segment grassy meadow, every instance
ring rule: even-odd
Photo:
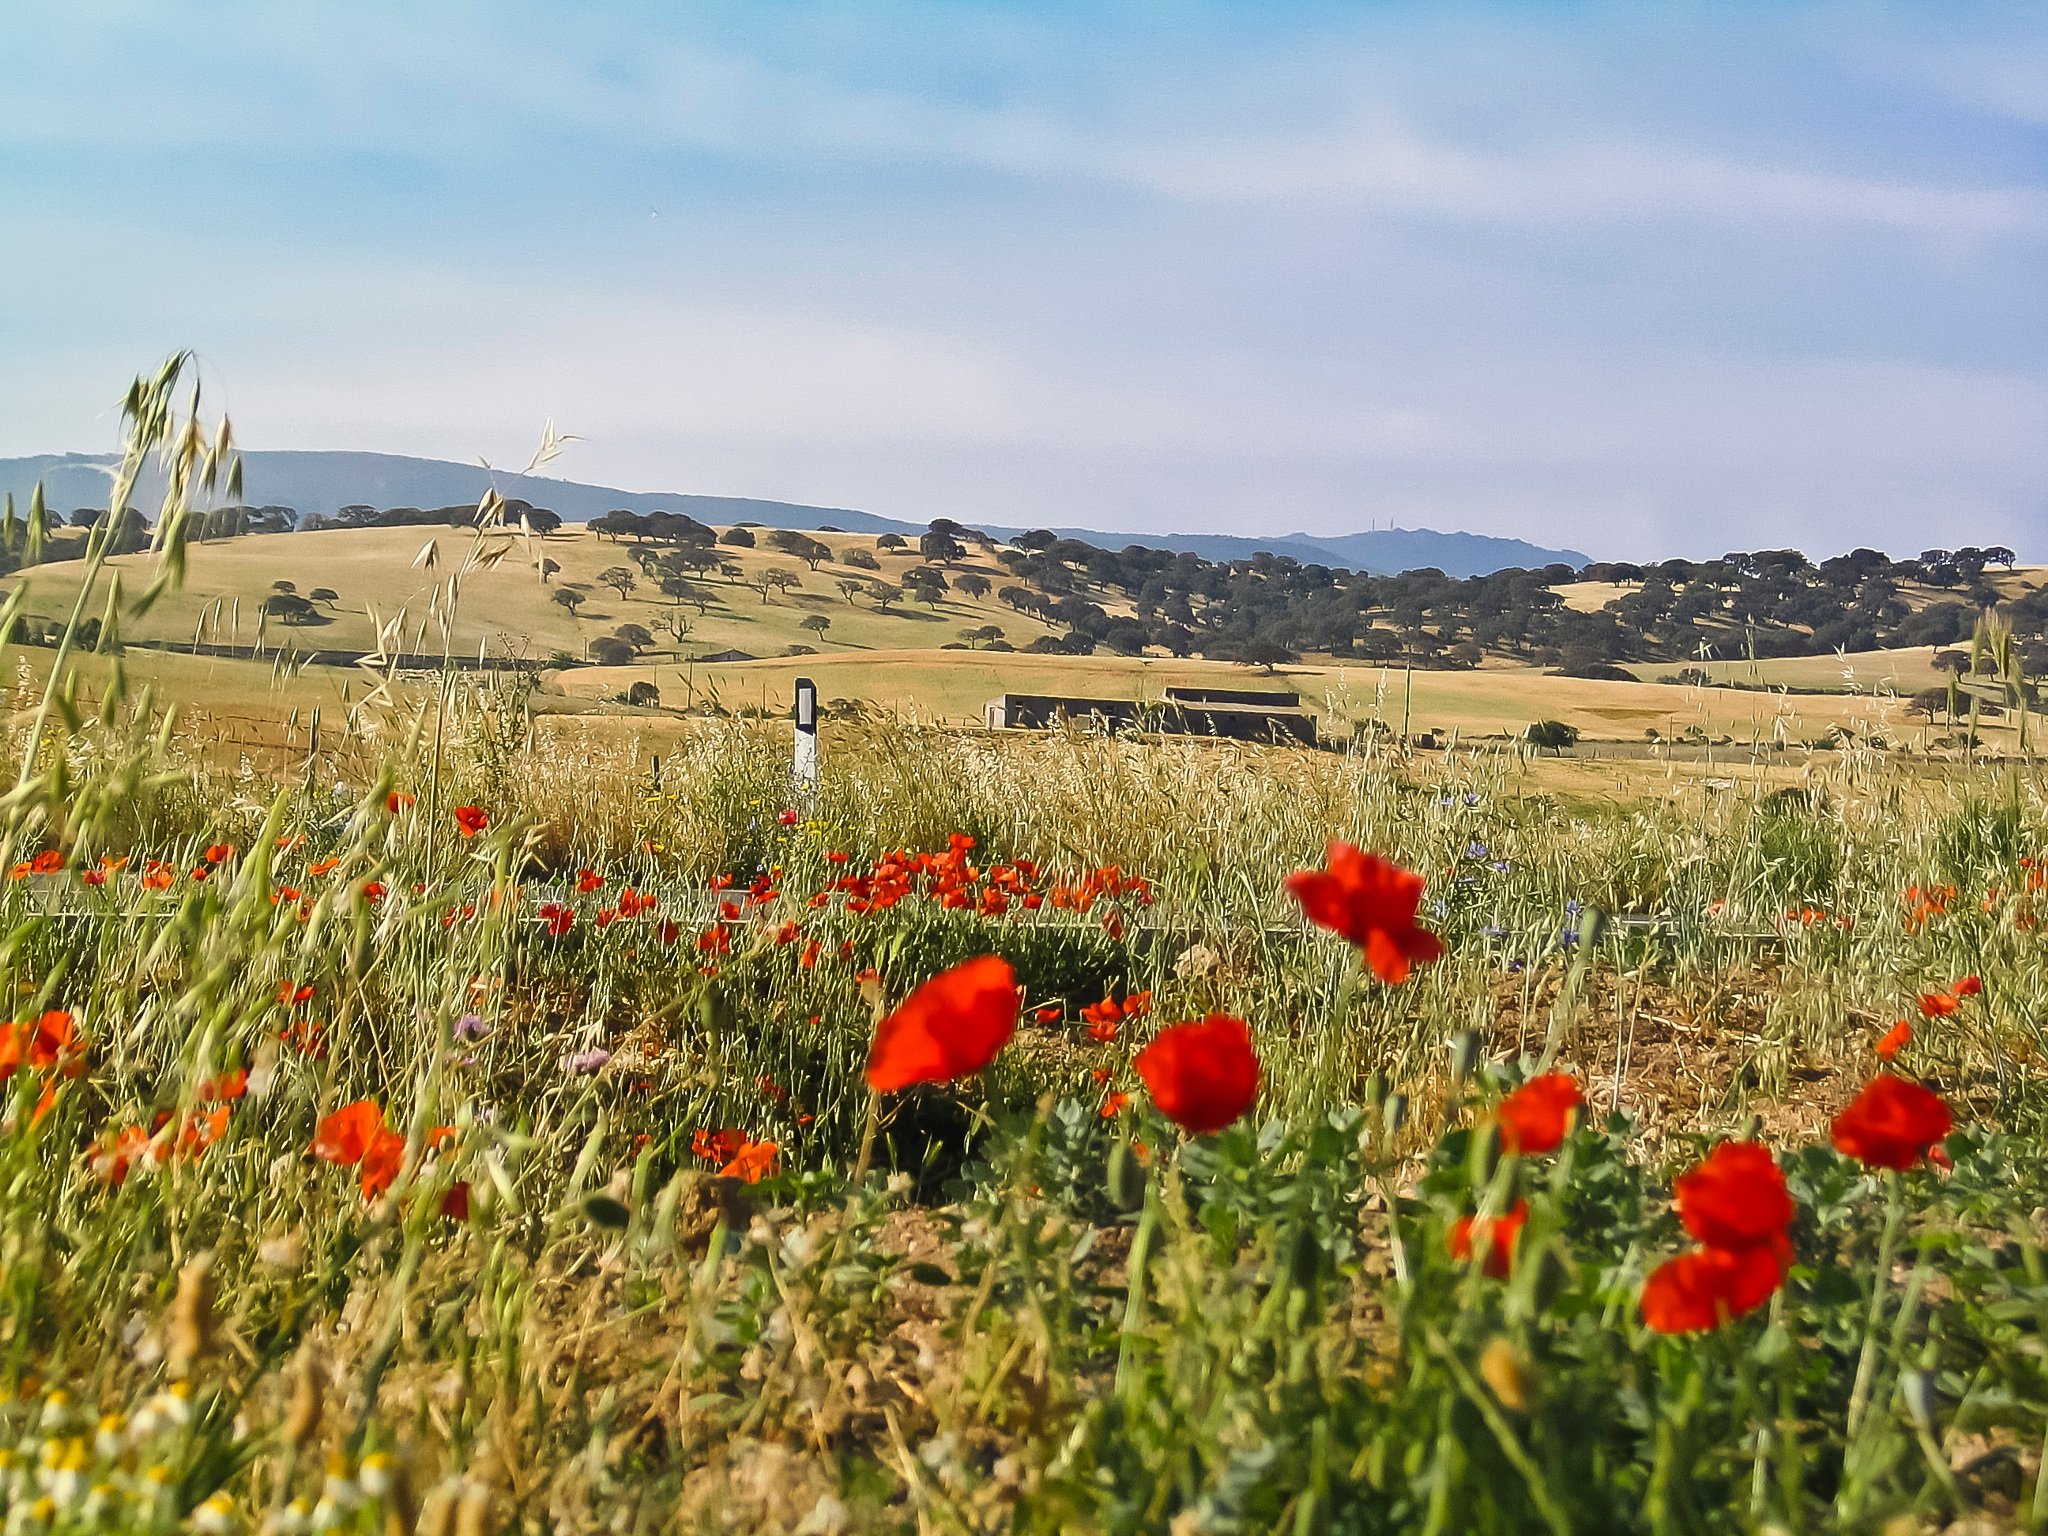
[[[959,732],[898,717],[835,727],[815,785],[792,783],[786,724],[727,716],[668,723],[657,781],[640,717],[535,721],[516,678],[450,673],[349,702],[343,744],[305,768],[221,754],[106,658],[10,649],[8,741],[18,772],[0,817],[0,981],[13,997],[0,1062],[0,1530],[31,1532],[1584,1532],[2040,1531],[2048,1521],[2044,1091],[2048,797],[2029,763],[1931,765],[1853,744],[1797,765],[1618,777],[1484,743],[1413,755],[1369,737],[1345,752]],[[170,373],[134,395],[135,453],[170,451],[174,506],[221,467],[178,423]],[[423,600],[460,636],[459,561]]]

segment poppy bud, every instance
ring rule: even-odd
[[[212,1255],[206,1252],[188,1262],[181,1271],[171,1313],[167,1349],[167,1364],[173,1380],[187,1377],[196,1363],[211,1350],[214,1339]]]
[[[309,1340],[299,1353],[291,1398],[281,1432],[283,1441],[295,1449],[302,1449],[316,1434],[322,1411],[322,1362],[318,1345]]]
[[[457,1507],[454,1525],[455,1536],[490,1536],[494,1526],[491,1519],[492,1493],[488,1486],[479,1482],[467,1481]]]
[[[1453,1034],[1448,1042],[1451,1088],[1456,1089],[1468,1079],[1477,1065],[1482,1040],[1476,1030],[1464,1029]]]
[[[1748,1142],[1758,1140],[1762,1130],[1761,1117],[1754,1112],[1745,1117],[1731,1139],[1737,1142]]]
[[[1475,1190],[1486,1188],[1491,1182],[1498,1167],[1501,1141],[1499,1128],[1496,1122],[1489,1121],[1472,1132],[1468,1147],[1467,1168],[1469,1182]]]
[[[422,1500],[418,1520],[414,1527],[414,1536],[452,1536],[454,1524],[459,1485],[451,1481],[444,1481],[430,1490]]]
[[[1387,1097],[1390,1087],[1389,1079],[1384,1071],[1376,1070],[1366,1078],[1363,1088],[1362,1101],[1365,1108],[1369,1110],[1378,1110]]]
[[[1110,1200],[1119,1210],[1128,1211],[1136,1209],[1144,1199],[1144,1175],[1132,1153],[1128,1140],[1120,1140],[1109,1154],[1106,1170],[1106,1189]]]
[[[1305,1221],[1296,1226],[1289,1242],[1288,1265],[1290,1282],[1297,1288],[1306,1289],[1315,1285],[1320,1275],[1322,1264],[1322,1246],[1311,1224]]]
[[[1936,1404],[1935,1386],[1931,1373],[1923,1370],[1914,1370],[1903,1373],[1900,1383],[1901,1394],[1915,1426],[1922,1431],[1930,1431],[1934,1423]]]
[[[1517,1413],[1524,1411],[1531,1395],[1532,1382],[1529,1368],[1512,1342],[1503,1335],[1496,1335],[1484,1346],[1478,1361],[1479,1375],[1503,1406]]]
[[[613,1230],[624,1230],[630,1223],[630,1210],[623,1202],[604,1192],[594,1191],[585,1196],[581,1204],[582,1213],[592,1225]]]
[[[1407,1095],[1397,1092],[1388,1095],[1383,1108],[1383,1115],[1387,1135],[1390,1140],[1398,1134],[1405,1122],[1408,1104]]]
[[[1553,1245],[1546,1242],[1534,1256],[1534,1263],[1530,1265],[1530,1297],[1534,1311],[1540,1314],[1548,1313],[1554,1308],[1569,1283],[1570,1275],[1564,1260]]]

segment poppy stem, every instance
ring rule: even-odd
[[[855,1164],[851,1176],[851,1182],[856,1190],[863,1185],[871,1166],[873,1152],[878,1130],[880,1094],[871,1089],[867,1099],[862,1135]]]
[[[1863,1342],[1847,1412],[1845,1431],[1847,1439],[1853,1441],[1867,1408],[1876,1368],[1879,1325],[1904,1211],[1903,1189],[1900,1175],[1895,1171],[1887,1171],[1888,1200],[1885,1224],[1881,1235]]]
[[[1127,1294],[1125,1313],[1121,1327],[1114,1390],[1121,1396],[1128,1388],[1133,1366],[1134,1349],[1143,1314],[1146,1268],[1158,1217],[1158,1199],[1154,1181],[1148,1179],[1143,1210],[1129,1250],[1126,1266]]]

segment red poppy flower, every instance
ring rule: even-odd
[[[1932,992],[1921,994],[1918,999],[1918,1006],[1923,1017],[1929,1019],[1949,1017],[1957,1012],[1960,1005],[1958,997],[1946,992]]]
[[[778,821],[781,826],[788,827],[796,825],[799,818],[797,812],[792,809],[785,808],[778,815]]]
[[[538,907],[537,914],[542,920],[545,929],[551,936],[561,937],[571,930],[575,921],[574,911],[558,902],[547,902]]]
[[[365,1198],[372,1199],[389,1188],[402,1168],[406,1146],[406,1137],[401,1133],[380,1126],[365,1148],[359,1164],[360,1187]]]
[[[700,1128],[692,1133],[692,1153],[707,1161],[722,1165],[731,1161],[748,1141],[743,1132],[734,1127],[712,1131]]]
[[[248,1074],[245,1069],[236,1069],[220,1076],[203,1080],[197,1085],[196,1094],[201,1101],[239,1100],[247,1092]]]
[[[96,1143],[88,1154],[89,1166],[95,1175],[111,1186],[118,1187],[124,1182],[134,1163],[150,1149],[151,1137],[139,1126],[132,1125],[123,1129],[112,1140]]]
[[[465,805],[456,807],[452,813],[462,837],[473,837],[485,830],[490,824],[490,818],[486,812],[475,806]]]
[[[1468,1215],[1459,1219],[1447,1234],[1447,1248],[1452,1258],[1468,1262],[1484,1250],[1484,1272],[1493,1279],[1506,1279],[1510,1272],[1514,1250],[1528,1215],[1526,1200],[1518,1200],[1509,1211],[1495,1218],[1483,1220]]]
[[[1175,1024],[1161,1031],[1133,1060],[1132,1065],[1161,1111],[1192,1134],[1208,1134],[1230,1125],[1251,1107],[1259,1087],[1260,1069],[1246,1022],[1241,1019],[1217,1013],[1197,1022]]]
[[[1983,982],[1979,976],[1969,975],[1958,980],[1951,989],[1952,993],[1959,998],[1975,997],[1983,992]]]
[[[1780,1234],[1775,1240],[1740,1248],[1702,1248],[1668,1260],[1652,1273],[1645,1285],[1640,1304],[1644,1322],[1654,1331],[1671,1335],[1711,1330],[1764,1304],[1782,1282],[1790,1260],[1790,1243]]]
[[[738,1179],[750,1184],[775,1174],[780,1145],[771,1141],[747,1142],[726,1166],[719,1168],[717,1177]]]
[[[1503,1099],[1497,1112],[1502,1151],[1512,1155],[1540,1155],[1556,1150],[1569,1132],[1574,1115],[1585,1103],[1580,1085],[1567,1073],[1549,1073],[1530,1079]]]
[[[1954,1126],[1951,1112],[1938,1095],[1910,1079],[1883,1073],[1872,1079],[1832,1123],[1832,1142],[1838,1150],[1874,1168],[1905,1170],[1914,1166],[1949,1135]]]
[[[1116,1118],[1128,1104],[1130,1096],[1127,1092],[1114,1091],[1106,1095],[1099,1112],[1101,1118],[1106,1120]]]
[[[1880,1060],[1889,1063],[1911,1042],[1912,1030],[1908,1021],[1900,1020],[1893,1025],[1877,1043],[1873,1050]]]
[[[444,1194],[439,1206],[440,1214],[456,1222],[467,1222],[470,1214],[470,1187],[467,1181],[454,1181]]]
[[[413,795],[394,790],[387,793],[385,805],[388,814],[395,815],[415,804],[415,799]]]
[[[1358,945],[1371,969],[1388,985],[1405,982],[1415,965],[1435,961],[1444,952],[1440,939],[1417,925],[1415,918],[1424,887],[1423,877],[1345,842],[1330,843],[1325,871],[1296,871],[1284,883],[1312,922]]]
[[[880,1093],[894,1091],[920,1083],[949,1081],[977,1073],[991,1062],[1013,1035],[1022,1001],[1011,965],[997,956],[981,956],[940,974],[923,984],[878,1025],[866,1076],[872,1088]]]
[[[1674,1183],[1675,1208],[1683,1226],[1695,1238],[1709,1247],[1735,1248],[1756,1245],[1784,1232],[1795,1210],[1782,1173],[1769,1149],[1754,1141],[1725,1141],[1715,1146],[1706,1158]]]
[[[1034,1021],[1041,1025],[1047,1025],[1058,1022],[1064,1016],[1064,1011],[1062,1007],[1056,1004],[1049,1004],[1038,1007],[1034,1012]]]
[[[223,863],[233,855],[234,850],[232,844],[222,843],[216,843],[209,846],[205,852],[206,863],[217,865]]]
[[[602,888],[606,883],[605,878],[592,870],[586,868],[578,870],[576,877],[576,890],[582,894],[590,894]]]
[[[365,1099],[347,1105],[320,1121],[309,1150],[312,1155],[342,1166],[350,1166],[360,1163],[378,1135],[386,1131],[383,1109],[372,1101]]]

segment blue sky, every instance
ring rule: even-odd
[[[839,4],[9,0],[0,10],[0,455],[108,447],[125,379],[176,346],[197,348],[247,447],[360,448],[520,464],[547,420],[581,436],[554,470],[622,487],[772,496],[927,518],[1256,533],[1422,525],[1515,535],[1623,558],[1799,543],[1812,551],[2001,541],[2048,555],[2048,6],[1717,4]]]

